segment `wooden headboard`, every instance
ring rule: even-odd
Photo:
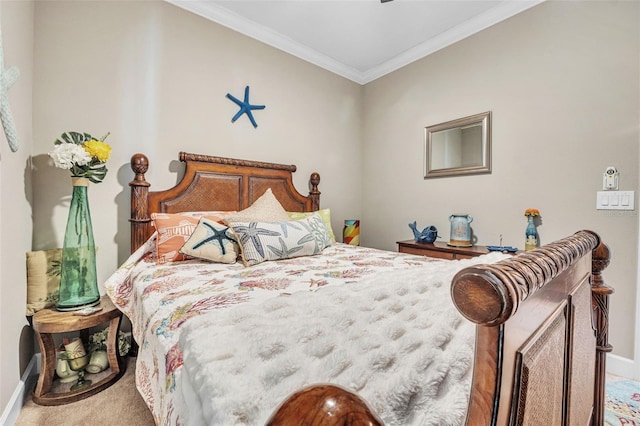
[[[134,154],[131,159],[131,167],[135,175],[134,180],[129,183],[131,190],[131,249],[132,253],[154,233],[150,215],[155,212],[172,213],[191,211],[239,211],[248,207],[269,188],[287,211],[314,211],[319,209],[320,194],[318,187],[320,180],[319,174],[314,172],[310,177],[310,190],[307,197],[297,191],[293,184],[292,173],[296,171],[296,166],[236,159],[180,152],[179,160],[186,163],[185,173],[180,182],[172,188],[161,191],[149,191],[150,183],[144,178],[149,166],[149,159],[143,154]]]

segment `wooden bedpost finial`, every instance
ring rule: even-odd
[[[138,153],[131,156],[131,169],[134,171],[135,175],[134,181],[144,181],[145,179],[144,174],[147,172],[149,164],[148,159],[144,154]]]
[[[602,271],[608,267],[610,263],[610,251],[608,246],[605,243],[601,242],[592,252],[592,261],[593,287],[607,287],[602,277]]]
[[[318,186],[320,182],[320,177],[319,173],[315,172],[313,172],[310,177],[310,181],[312,186],[311,191],[318,191]]]
[[[311,188],[310,189],[309,196],[312,201],[312,210],[314,211],[320,209],[320,204],[319,199],[321,192],[317,189],[320,182],[320,174],[314,171],[311,175],[309,180]]]
[[[294,425],[321,426],[340,426],[347,425],[370,426],[383,426],[382,422],[363,400],[355,394],[338,386],[328,384],[326,385],[312,385],[293,394],[280,406],[267,422],[267,426]]]

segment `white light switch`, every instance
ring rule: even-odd
[[[635,191],[597,191],[597,203],[596,208],[600,210],[634,210]]]
[[[603,194],[599,194],[599,202],[601,206],[608,206],[609,204],[609,197],[607,193],[606,192]]]
[[[621,205],[624,206],[629,206],[630,204],[630,198],[628,194],[623,194],[621,197]]]

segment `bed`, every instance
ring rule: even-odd
[[[319,174],[310,175],[308,196],[300,194],[293,185],[295,166],[183,153],[178,158],[185,163],[184,175],[174,188],[153,192],[145,178],[150,162],[142,153],[132,156],[131,209],[131,256],[106,282],[107,293],[131,321],[133,334],[139,346],[135,383],[159,424],[429,424],[505,425],[510,424],[603,424],[605,356],[612,349],[608,342],[608,297],[613,291],[601,278],[610,256],[608,248],[593,231],[581,231],[535,250],[513,256],[499,253],[461,261],[430,260],[424,257],[334,243],[311,255],[264,262],[248,267],[240,263],[221,264],[192,259],[158,263],[158,237],[151,215],[180,215],[184,212],[241,212],[253,206],[267,192],[271,192],[287,212],[304,212],[315,217],[320,208]]]

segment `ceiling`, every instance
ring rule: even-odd
[[[342,76],[360,84],[365,84],[540,3],[545,0],[398,0],[383,2],[377,0],[165,0],[171,3]]]

